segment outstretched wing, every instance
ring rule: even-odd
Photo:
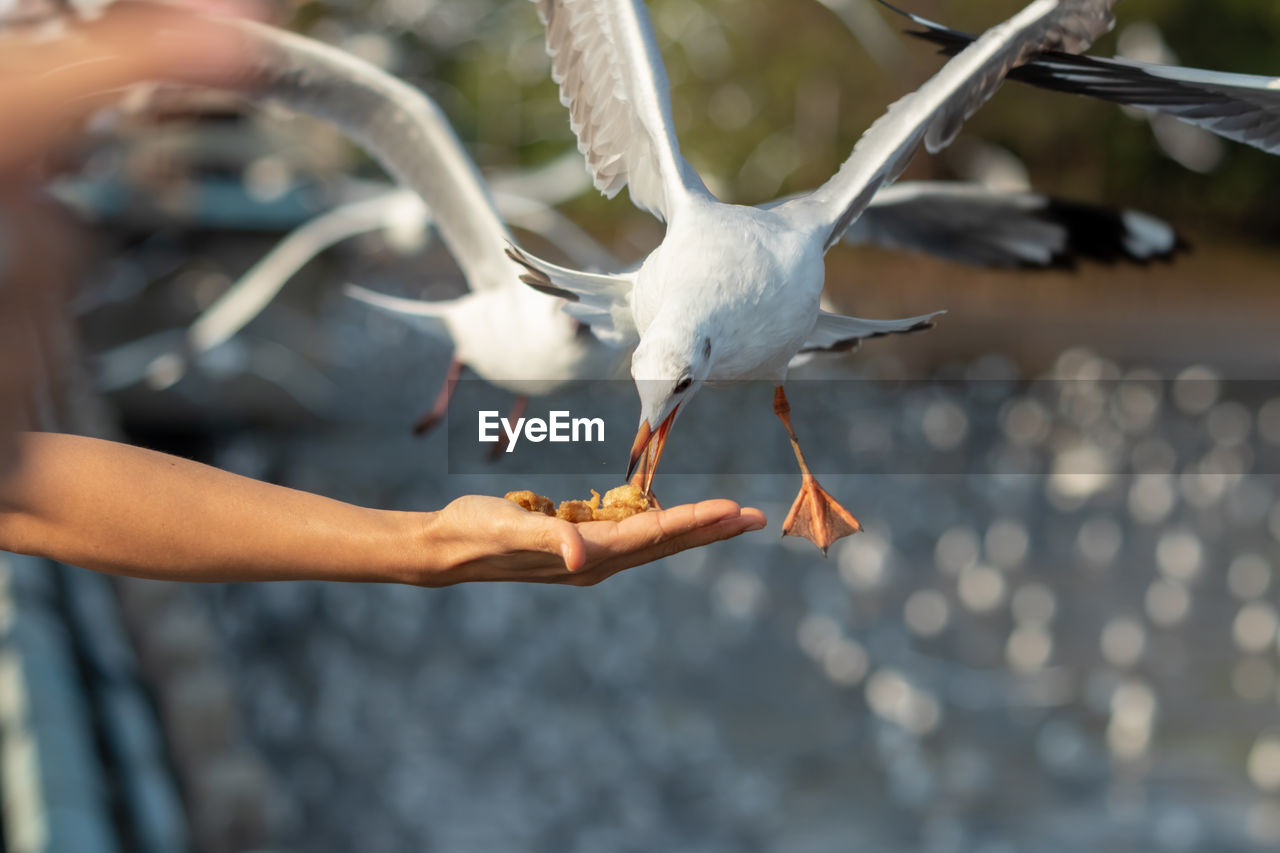
[[[501,221],[476,166],[463,149],[446,117],[432,99],[417,89],[343,51],[291,33],[250,22],[225,22],[241,30],[250,44],[255,61],[247,83],[255,96],[276,100],[293,110],[331,121],[375,157],[400,182],[417,192],[433,213],[441,235],[474,291],[518,286],[519,270],[503,253],[511,238]]]
[[[917,317],[891,320],[870,320],[820,311],[815,327],[799,353],[829,352],[847,352],[856,349],[863,340],[895,334],[905,334],[928,330],[934,326],[933,319],[946,312],[938,311]]]
[[[1142,263],[1167,258],[1186,245],[1172,227],[1158,218],[1140,212],[1072,202],[1033,192],[1002,192],[977,184],[953,182],[906,182],[881,189],[864,212],[844,234],[844,242],[918,252],[961,263],[998,268],[1072,268],[1080,258],[1105,263],[1123,261]]]
[[[1043,88],[1102,99],[1152,112],[1167,114],[1228,139],[1275,154],[1280,153],[1280,78],[1210,71],[1119,59],[1105,59],[1048,51],[1009,73],[1009,78]],[[953,55],[964,49],[975,37],[913,15],[908,17],[925,29],[909,33],[941,46],[943,54]]]
[[[863,136],[835,176],[812,193],[778,207],[799,228],[821,232],[827,248],[837,243],[850,223],[862,213],[878,190],[901,174],[922,142],[931,153],[947,146],[968,117],[996,92],[1008,71],[1045,49],[1083,50],[1098,36],[1113,27],[1111,8],[1117,0],[1036,0],[1014,17],[990,29],[915,92],[897,101]]]
[[[598,189],[611,198],[626,184],[634,204],[665,220],[686,196],[708,192],[680,152],[672,121],[667,79],[643,0],[536,0],[539,15],[546,27],[547,51],[552,61],[552,77],[559,86],[562,103],[570,109],[570,124]]]

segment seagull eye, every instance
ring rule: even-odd
[[[677,382],[674,388],[674,393],[682,393],[690,387],[692,383],[692,379],[686,376]]]

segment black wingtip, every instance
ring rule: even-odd
[[[1143,266],[1158,262],[1169,263],[1178,255],[1190,251],[1191,246],[1183,236],[1174,231],[1168,248],[1143,254],[1136,253],[1130,248],[1128,238],[1136,235],[1126,218],[1127,212],[1094,205],[1051,198],[1040,213],[1041,219],[1060,226],[1066,230],[1066,248],[1055,255],[1047,267],[1073,272],[1081,259],[1106,265],[1125,263]]]
[[[528,274],[520,276],[520,280],[530,287],[545,294],[563,299],[570,302],[577,302],[581,300],[577,294],[556,286],[544,277],[537,277]]]
[[[938,54],[950,57],[956,56],[972,42],[973,38],[966,34],[944,28],[935,29],[928,28],[919,30],[909,29],[902,31],[907,35],[933,44],[938,47]]]
[[[883,6],[898,15],[927,27],[936,27],[941,26],[934,22],[907,11],[884,0],[876,0]]]
[[[975,40],[975,36],[954,30],[939,23],[907,11],[884,0],[877,0],[880,4],[894,13],[924,28],[920,30],[905,30],[906,34],[941,45],[943,54],[953,55]]]
[[[895,335],[910,334],[931,330],[936,325],[934,320],[930,319],[921,321],[908,328],[899,330],[878,332],[839,340],[828,346],[822,347],[808,347],[800,349],[798,354],[826,353],[835,354],[848,353],[858,350],[861,346],[863,341]]]
[[[554,284],[548,275],[537,267],[512,243],[504,250],[507,257],[524,268],[527,271],[519,276],[521,282],[542,293],[573,302],[581,301],[579,295]]]

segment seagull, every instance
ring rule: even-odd
[[[393,243],[413,244],[436,219],[417,193],[407,188],[389,188],[374,195],[334,208],[299,226],[241,276],[189,325],[180,343],[153,357],[142,373],[155,384],[162,375],[165,385],[178,381],[188,366],[231,339],[263,310],[299,270],[322,251],[343,240],[374,230],[384,230]],[[577,263],[614,268],[620,266],[611,254],[550,205],[576,194],[575,181],[541,182],[539,173],[495,177],[490,186],[495,209],[488,213],[541,236]],[[475,293],[444,301],[420,300],[389,296],[355,285],[347,285],[346,294],[408,322],[415,327],[447,342],[455,353],[473,354],[493,347],[496,338],[484,311],[465,311],[476,299]],[[443,421],[452,392],[465,368],[474,361],[478,374],[516,395],[511,417],[519,417],[527,405],[527,382],[507,382],[503,377],[518,370],[513,366],[504,368],[466,356],[452,360],[440,392],[430,410],[414,423],[414,434],[423,435]],[[526,289],[513,277],[506,287],[481,300],[482,308],[510,296],[518,303],[525,301]],[[576,364],[565,382],[596,375],[602,362],[588,360]],[[508,191],[508,187],[531,192],[540,186],[557,191],[555,198],[539,199]],[[542,354],[501,348],[514,361],[540,358]],[[558,161],[543,169],[555,174],[564,173]],[[615,366],[623,354],[614,354],[604,361]],[[449,322],[464,313],[471,321]],[[603,372],[612,376],[618,368],[605,367]],[[501,439],[491,452],[502,453]],[[464,172],[457,179],[470,179]]]
[[[833,542],[861,529],[856,519],[821,487],[809,468],[795,432],[784,387],[788,364],[797,353],[851,348],[864,338],[928,329],[939,312],[897,320],[868,320],[820,311],[825,254],[867,208],[877,191],[900,175],[921,143],[934,152],[951,142],[966,118],[995,92],[1006,72],[1046,48],[1080,52],[1113,26],[1112,0],[1036,0],[1014,17],[988,31],[915,92],[898,101],[864,135],[835,176],[814,192],[765,207],[730,206],[715,199],[680,152],[673,125],[665,73],[644,3],[634,0],[535,0],[546,31],[553,76],[597,188],[610,198],[627,185],[632,202],[667,223],[665,238],[632,275],[590,274],[554,265],[513,247],[510,254],[527,267],[526,283],[565,300],[567,310],[602,336],[638,335],[630,367],[641,400],[641,415],[627,470],[647,493],[671,428],[680,411],[706,382],[763,379],[775,384],[774,409],[788,435],[801,472],[802,486],[783,524],[783,534],[806,537],[825,553]]]
[[[1196,69],[1120,58],[1107,59],[1049,50],[1010,72],[1009,78],[1047,89],[1093,97],[1176,118],[1230,140],[1249,145],[1272,154],[1280,153],[1280,78]],[[910,34],[939,45],[943,54],[956,55],[976,38],[880,1],[884,5],[925,29]]]
[[[238,30],[254,60],[241,83],[249,96],[331,122],[372,155],[393,178],[419,195],[467,282],[469,293],[454,299],[426,302],[357,290],[355,295],[384,309],[442,328],[456,348],[448,376],[431,412],[418,423],[421,429],[430,428],[442,415],[464,366],[491,383],[521,396],[546,394],[576,379],[613,377],[627,352],[614,342],[600,339],[552,300],[520,284],[523,268],[505,254],[513,240],[484,181],[437,104],[419,90],[347,52],[280,29],[250,21],[218,19],[218,23]],[[198,347],[220,339],[265,295],[261,287],[242,289],[243,303],[224,303],[222,312],[192,330]],[[369,221],[371,211],[367,206],[324,224],[322,238],[349,232],[353,220]],[[281,279],[272,273],[271,287]]]
[[[323,251],[344,240],[376,230],[384,231],[394,245],[418,245],[424,232],[435,223],[433,213],[414,189],[380,186],[370,194],[327,211],[298,226],[248,270],[190,324],[187,337],[191,354],[197,356],[224,343],[252,321],[298,271]],[[497,215],[507,222],[539,234],[578,263],[594,266],[616,265],[616,261],[577,226],[551,207],[585,190],[586,178],[580,182],[564,168],[566,158],[524,173],[496,176],[487,182]],[[543,172],[560,180],[542,180]],[[582,173],[575,162],[573,172]],[[467,180],[465,172],[458,179]]]

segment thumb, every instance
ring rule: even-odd
[[[559,551],[564,561],[566,569],[571,572],[575,572],[583,568],[586,562],[586,549],[585,542],[576,526],[568,522],[563,522],[568,529],[562,531],[559,542]]]
[[[586,564],[586,547],[585,542],[576,525],[565,520],[527,514],[529,520],[536,523],[539,529],[533,532],[533,541],[537,543],[533,549],[557,555],[564,561],[566,569],[571,572],[581,569]]]

